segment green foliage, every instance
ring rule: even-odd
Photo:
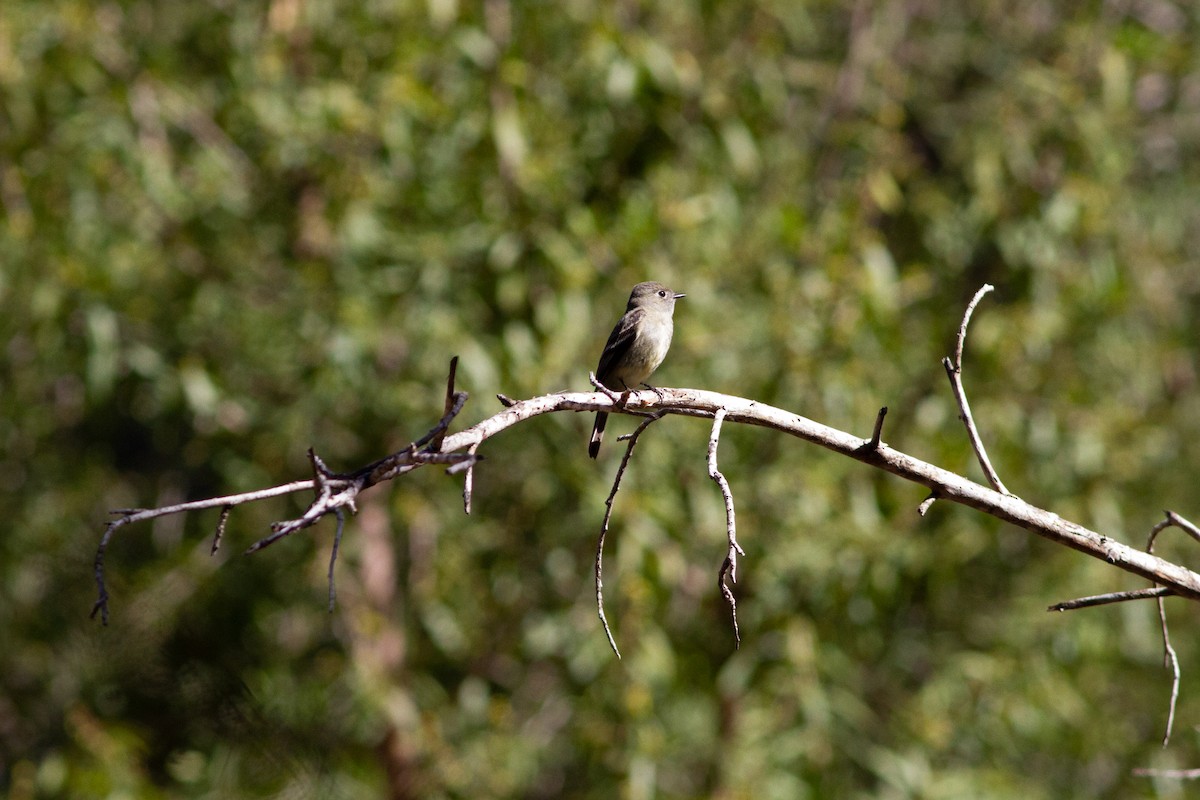
[[[950,469],[978,476],[940,368],[968,298],[986,281],[998,288],[978,309],[966,352],[966,384],[999,474],[1021,496],[1124,541],[1138,544],[1166,506],[1195,519],[1200,422],[1195,360],[1200,292],[1195,206],[1200,92],[1196,13],[1182,4],[906,3],[409,3],[8,0],[0,19],[0,492],[8,523],[0,550],[0,785],[12,798],[106,796],[684,797],[1176,797],[1179,787],[1131,776],[1134,766],[1195,767],[1198,651],[1183,602],[1171,604],[1185,677],[1174,742],[1159,749],[1169,688],[1150,605],[1045,616],[1054,600],[1136,585],[1110,568],[969,511],[940,504],[918,519],[919,490],[797,442],[727,424],[719,455],[735,493],[744,558],[737,587],[744,646],[736,652],[715,579],[724,550],[723,506],[704,469],[705,423],[671,418],[646,434],[618,501],[606,564],[608,611],[626,659],[613,659],[594,614],[591,562],[618,447],[594,464],[584,456],[589,419],[559,415],[525,424],[485,444],[472,517],[461,515],[458,482],[430,469],[373,491],[346,529],[334,614],[324,604],[331,523],[245,559],[239,553],[302,499],[235,510],[222,554],[208,556],[214,515],[200,514],[122,530],[108,556],[113,625],[90,622],[92,557],[109,508],[157,505],[260,487],[306,475],[310,444],[336,469],[360,465],[420,436],[440,415],[446,366],[457,353],[470,423],[497,409],[491,399],[582,387],[631,285],[654,278],[686,292],[660,382],[743,394],[866,435],[880,405],[888,405],[887,442]],[[1180,560],[1190,552],[1168,534],[1161,547]]]

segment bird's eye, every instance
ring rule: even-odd
[[[664,290],[660,290],[658,293],[659,296],[665,298],[667,294],[668,293]]]

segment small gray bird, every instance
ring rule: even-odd
[[[645,382],[662,362],[671,344],[673,333],[673,312],[676,300],[686,296],[681,293],[676,293],[659,282],[643,282],[633,288],[625,312],[610,334],[596,370],[596,376],[599,382],[611,391],[624,392],[634,390],[641,386],[651,387]],[[597,412],[589,446],[589,457],[597,458],[608,416],[606,412]]]

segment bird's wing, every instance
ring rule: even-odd
[[[624,314],[612,331],[607,341],[596,372],[599,381],[613,391],[624,390],[625,386],[610,386],[608,380],[612,377],[611,373],[615,365],[619,364],[632,345],[636,337],[637,326],[644,313],[643,309],[637,308]]]

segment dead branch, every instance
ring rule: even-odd
[[[562,392],[519,401],[497,394],[504,410],[460,432],[448,435],[449,425],[462,410],[468,395],[454,390],[457,356],[450,364],[444,416],[428,433],[399,451],[350,473],[335,473],[310,449],[314,478],[252,492],[152,509],[123,509],[110,512],[120,517],[107,525],[94,559],[98,596],[92,612],[107,622],[108,610],[103,561],[111,537],[124,525],[177,513],[222,507],[212,548],[217,550],[233,506],[313,488],[317,495],[301,518],[272,524],[272,532],[245,551],[253,553],[332,514],[339,520],[330,565],[330,605],[334,599],[333,572],[347,508],[354,514],[356,498],[362,491],[425,465],[442,464],[452,474],[465,470],[464,510],[470,514],[477,450],[484,441],[520,422],[558,411],[622,413],[646,418],[632,435],[610,492],[597,547],[595,573],[598,614],[613,651],[620,656],[603,610],[602,555],[615,497],[638,437],[650,424],[669,414],[713,419],[708,451],[708,475],[719,485],[725,503],[729,549],[718,575],[719,588],[730,606],[736,641],[740,644],[735,600],[725,577],[736,583],[736,557],[745,554],[737,543],[732,493],[716,462],[720,430],[725,421],[763,427],[789,434],[927,487],[930,493],[917,510],[922,515],[940,498],[971,507],[1155,582],[1159,588],[1147,592],[1097,596],[1052,606],[1051,610],[1065,610],[1151,596],[1160,599],[1168,593],[1200,601],[1200,575],[1150,553],[1157,531],[1174,524],[1200,541],[1200,529],[1172,513],[1152,532],[1148,552],[1142,552],[1030,504],[1009,493],[992,468],[974,422],[960,376],[967,328],[974,308],[993,287],[985,284],[969,303],[960,326],[954,357],[943,360],[973,447],[993,489],[888,447],[881,438],[887,407],[879,410],[871,437],[865,440],[790,412],[744,398],[693,389],[658,389],[615,393],[598,384],[594,375],[589,376],[597,393]],[[1168,658],[1172,653],[1163,621],[1164,640]]]
[[[1181,680],[1181,672],[1178,656],[1170,641],[1168,625],[1165,612],[1164,595],[1159,595],[1156,600],[1158,614],[1163,641],[1164,655],[1164,667],[1171,670],[1173,676],[1168,715],[1163,742],[1164,748],[1168,745],[1172,732]],[[1172,511],[1166,510],[1165,519],[1154,526],[1149,533],[1146,551],[1152,554],[1156,537],[1168,527],[1178,527],[1194,539],[1200,541],[1200,531],[1194,524]]]
[[[1148,588],[1086,597],[1054,604],[1047,609],[1053,611],[1074,610],[1112,603],[1155,598],[1163,641],[1164,657],[1164,667],[1172,672],[1172,689],[1170,694],[1168,715],[1163,742],[1164,748],[1168,745],[1172,732],[1181,680],[1181,671],[1178,656],[1170,640],[1165,611],[1164,598],[1175,595],[1177,591],[1167,586],[1156,586]],[[1148,536],[1146,554],[1152,554],[1157,536],[1168,527],[1178,527],[1195,540],[1200,541],[1200,528],[1175,512],[1166,510],[1165,519],[1153,526]]]
[[[111,539],[120,528],[133,523],[170,515],[220,506],[222,510],[218,522],[211,552],[215,554],[222,540],[230,513],[234,507],[270,498],[312,489],[316,489],[316,497],[301,518],[273,523],[272,534],[257,541],[245,553],[254,553],[299,530],[312,526],[326,515],[334,514],[340,522],[330,565],[330,604],[334,600],[333,570],[344,519],[344,508],[356,513],[355,500],[359,494],[372,486],[425,465],[438,464],[447,465],[449,474],[469,467],[481,458],[472,451],[460,454],[434,452],[432,442],[438,442],[465,404],[468,394],[452,392],[456,359],[452,361],[448,388],[448,410],[440,421],[426,434],[403,449],[351,473],[333,473],[313,450],[307,451],[314,474],[313,480],[293,482],[257,491],[172,505],[151,509],[119,509],[109,512],[120,517],[108,523],[97,550],[93,570],[99,593],[91,611],[93,619],[98,612],[104,625],[108,620],[108,596],[104,575],[104,557]]]
[[[1136,768],[1132,770],[1132,774],[1144,777],[1156,777],[1181,780],[1189,780],[1200,779],[1200,769],[1166,769]]]
[[[516,402],[467,429],[444,436],[439,454],[418,449],[431,440],[446,419],[428,435],[400,451],[352,473],[328,475],[325,479],[326,497],[319,497],[301,519],[277,524],[274,534],[251,548],[257,550],[281,536],[312,524],[339,505],[349,507],[355,495],[371,486],[426,465],[435,464],[466,469],[478,459],[465,452],[514,425],[548,413],[601,411],[638,415],[649,413],[711,418],[724,407],[725,422],[762,427],[799,438],[923,486],[938,498],[973,508],[1170,589],[1175,595],[1200,601],[1200,574],[1151,554],[1146,553],[1010,495],[1006,495],[881,443],[873,448],[871,442],[791,412],[745,398],[696,389],[660,388],[661,397],[650,391],[632,392],[622,406],[601,392],[571,392],[539,396]],[[108,524],[96,558],[97,582],[101,591],[94,610],[105,612],[107,597],[103,584],[103,552],[115,532],[124,525],[182,512],[241,505],[255,501],[316,488],[316,479],[294,482],[252,492],[208,499],[154,509],[124,509],[111,512],[121,517]]]
[[[463,496],[464,514],[471,515],[474,480],[474,460],[468,465],[464,481]],[[475,458],[478,448],[478,443],[467,447],[467,454]]]
[[[960,418],[966,427],[970,442],[986,478],[995,490],[1006,495],[1011,494],[1003,484],[991,463],[973,418],[962,381],[962,360],[967,330],[972,313],[984,295],[992,291],[995,287],[986,283],[975,295],[968,305],[959,328],[956,347],[953,361],[947,356],[942,362],[951,384],[952,390],[960,410]]]
[[[604,610],[602,572],[602,559],[604,546],[609,528],[615,498],[639,437],[650,424],[662,418],[662,412],[648,416],[631,434],[619,437],[618,441],[627,439],[628,443],[620,465],[614,477],[613,485],[605,502],[606,509],[598,538],[594,566],[595,589],[598,615],[611,648],[619,660],[621,656],[610,627]]]
[[[621,413],[645,418],[633,433],[620,438],[629,441],[606,502],[594,563],[597,612],[610,646],[621,657],[603,608],[602,557],[616,496],[640,435],[653,423],[671,414],[712,419],[707,455],[708,475],[720,488],[726,512],[728,550],[718,574],[718,589],[730,608],[736,647],[741,647],[736,602],[730,583],[736,583],[737,557],[745,555],[736,538],[734,503],[730,484],[716,464],[720,434],[725,421],[762,427],[791,435],[926,487],[930,493],[917,509],[923,517],[935,500],[943,499],[973,508],[1154,582],[1153,588],[1080,598],[1053,605],[1048,609],[1062,611],[1148,598],[1157,600],[1164,645],[1164,663],[1174,673],[1164,746],[1170,741],[1180,683],[1179,661],[1169,638],[1163,599],[1173,595],[1200,601],[1200,574],[1153,555],[1155,538],[1168,527],[1177,527],[1200,542],[1200,528],[1171,511],[1151,530],[1145,553],[1030,504],[1009,492],[991,464],[974,421],[962,382],[962,359],[969,320],[979,301],[994,287],[985,284],[968,304],[959,329],[954,357],[942,359],[971,444],[991,488],[891,448],[881,440],[887,407],[880,408],[870,439],[863,439],[787,411],[744,398],[696,389],[663,389],[611,391],[589,376],[597,392],[563,392],[517,401],[498,393],[503,410],[458,433],[449,434],[449,426],[466,405],[467,393],[455,391],[457,356],[450,363],[443,418],[426,434],[395,453],[349,473],[332,472],[312,449],[308,452],[314,478],[255,491],[149,509],[115,509],[97,548],[94,567],[98,593],[92,612],[108,624],[108,597],[104,575],[104,554],[115,533],[125,525],[183,512],[220,508],[211,551],[218,551],[232,510],[240,505],[311,489],[316,495],[301,518],[273,523],[271,533],[245,550],[251,554],[332,514],[337,523],[328,570],[330,612],[335,606],[335,566],[344,528],[346,509],[355,514],[357,495],[375,485],[428,465],[444,465],[448,474],[466,471],[463,492],[464,512],[470,514],[478,449],[484,441],[519,423],[545,414],[563,411]],[[1135,774],[1166,775],[1171,771],[1135,770]],[[1179,772],[1171,777],[1195,777],[1194,771]]]
[[[1170,589],[1163,587],[1153,587],[1137,590],[1115,592],[1075,599],[1054,604],[1048,607],[1046,611],[1068,611],[1122,602],[1164,597],[1174,594]]]
[[[720,408],[715,412],[707,453],[708,473],[710,478],[718,484],[723,498],[726,513],[728,548],[726,557],[718,573],[718,588],[730,608],[736,649],[740,648],[740,633],[737,620],[736,600],[726,578],[736,584],[737,555],[746,555],[736,540],[736,526],[733,496],[728,481],[718,468],[717,457],[721,427],[726,415],[726,409]]]

